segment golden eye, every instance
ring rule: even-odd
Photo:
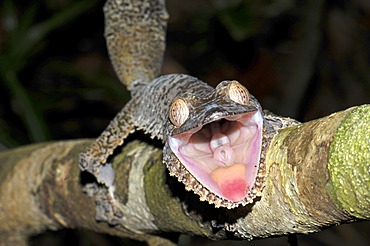
[[[175,99],[172,103],[169,110],[169,118],[172,124],[177,127],[181,126],[186,120],[188,118],[189,114],[189,109],[183,99],[177,98],[179,99]]]
[[[249,103],[249,93],[247,89],[238,82],[234,80],[235,81],[232,81],[228,88],[228,94],[230,99],[235,102],[244,105],[248,105]]]

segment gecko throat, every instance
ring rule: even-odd
[[[232,116],[228,116],[214,120],[206,124],[176,135],[169,136],[169,145],[172,151],[191,174],[209,190],[222,198],[235,202],[240,202],[247,196],[255,181],[258,172],[262,141],[263,118],[259,110],[253,112],[249,112]]]

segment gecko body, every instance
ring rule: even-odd
[[[174,74],[158,76],[164,49],[164,40],[166,25],[166,13],[163,1],[144,1],[143,6],[132,0],[117,1],[111,0],[105,4],[106,26],[106,37],[111,60],[122,82],[131,90],[132,98],[117,115],[93,144],[80,154],[80,166],[82,170],[90,172],[96,176],[98,181],[110,188],[110,193],[114,192],[114,174],[110,164],[106,163],[108,158],[118,146],[122,145],[129,134],[137,130],[142,130],[151,137],[160,139],[164,143],[163,160],[172,176],[176,176],[178,180],[184,184],[186,189],[194,192],[202,200],[219,207],[233,208],[251,203],[261,194],[266,176],[265,163],[265,152],[274,134],[280,129],[295,124],[294,120],[275,116],[263,111],[258,101],[250,94],[246,88],[235,80],[221,81],[215,89],[198,79],[184,74]]]

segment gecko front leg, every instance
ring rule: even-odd
[[[132,103],[128,103],[116,116],[109,124],[107,127],[96,140],[95,142],[81,153],[79,157],[79,164],[82,171],[87,171],[95,175],[98,181],[110,187],[113,185],[113,181],[114,177],[113,170],[110,164],[106,162],[108,158],[113,152],[117,147],[123,144],[124,140],[129,134],[134,132],[136,127],[133,121],[131,112],[132,108]]]

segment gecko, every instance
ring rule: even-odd
[[[251,203],[262,193],[266,177],[265,156],[269,143],[278,130],[296,124],[296,120],[277,116],[263,110],[259,102],[242,84],[235,80],[223,80],[214,88],[192,76],[184,74],[171,74],[159,76],[163,58],[168,15],[164,0],[139,1],[131,0],[108,0],[104,6],[105,20],[105,34],[109,55],[116,72],[121,81],[131,91],[131,99],[116,116],[98,138],[80,154],[79,162],[81,170],[93,173],[101,183],[113,188],[112,168],[107,160],[116,148],[122,145],[129,134],[139,130],[163,142],[163,162],[166,166],[170,175],[175,177],[185,185],[185,189],[193,192],[198,195],[199,199],[219,207],[233,208]]]

